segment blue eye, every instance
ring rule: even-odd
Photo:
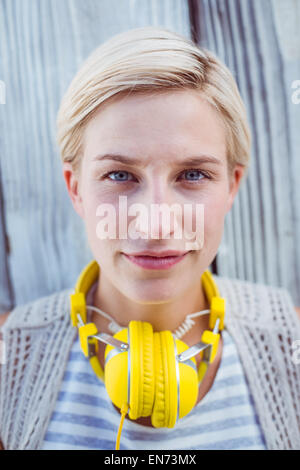
[[[105,176],[108,176],[114,174],[119,175],[119,178],[121,179],[111,179],[114,181],[129,181],[126,178],[126,174],[128,175],[132,174],[128,172],[123,170],[118,170],[120,171],[113,171],[106,174]]]
[[[124,182],[137,181],[130,172],[123,170],[117,170],[115,171],[111,171],[103,175],[103,179],[109,178],[111,181],[118,182]],[[191,175],[191,179],[185,179],[184,181],[188,183],[192,183],[193,184],[202,182],[203,179],[211,179],[211,177],[207,174],[200,170],[194,169],[189,169],[191,170],[186,170],[182,172],[183,175],[187,175],[189,174]],[[127,176],[131,176],[130,180]]]
[[[186,175],[188,174],[192,175],[191,178],[192,179],[187,181],[199,181],[198,176],[201,175],[202,175],[201,181],[204,178],[202,177],[207,177],[202,171],[198,170],[195,170],[191,169],[193,170],[188,170],[184,171],[185,176]]]

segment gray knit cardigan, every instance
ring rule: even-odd
[[[222,297],[226,297],[226,310],[225,327],[233,338],[237,347],[268,449],[300,449],[300,366],[295,359],[295,341],[300,339],[300,322],[295,311],[290,293],[284,289],[246,281],[234,280],[214,275]],[[57,399],[72,344],[77,334],[77,328],[71,326],[69,315],[71,289],[67,289],[14,308],[0,330],[5,345],[6,361],[0,368],[0,437],[5,449],[40,449],[42,445]]]

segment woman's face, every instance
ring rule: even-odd
[[[201,275],[213,261],[222,238],[225,215],[230,209],[244,170],[240,165],[236,166],[231,181],[228,175],[225,134],[222,122],[214,109],[195,90],[175,90],[152,95],[133,94],[128,97],[115,97],[105,103],[88,124],[84,134],[84,151],[78,181],[69,164],[64,164],[64,175],[75,209],[84,220],[91,250],[101,269],[101,276],[105,276],[112,286],[128,298],[141,303],[159,303],[175,298],[199,281]],[[124,254],[134,253],[146,250],[156,251],[173,250],[186,251],[191,249],[183,230],[181,238],[175,238],[175,227],[184,229],[188,220],[193,222],[192,230],[203,235],[203,245],[193,249],[178,263],[167,269],[146,269],[131,262]],[[183,211],[171,216],[171,224],[161,217],[157,219],[150,217],[155,204],[170,208],[174,203]],[[196,226],[196,204],[202,204],[204,209],[204,226]],[[99,222],[105,219],[110,226],[110,238],[100,237]],[[150,219],[141,216],[142,212],[130,213],[130,206],[137,203],[148,213]],[[212,161],[186,163],[187,159],[204,156],[213,157]],[[127,162],[100,158],[108,154],[126,156]],[[120,195],[126,203],[119,215]],[[105,203],[113,212],[101,212]],[[184,213],[184,204],[191,210]],[[122,238],[118,233],[122,223]]]

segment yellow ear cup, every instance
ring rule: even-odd
[[[179,419],[185,416],[192,410],[196,403],[198,395],[198,376],[196,362],[194,358],[182,363],[176,361],[176,355],[181,353],[189,347],[181,340],[175,340],[176,351],[174,345],[174,340],[172,334],[168,331],[158,333],[154,333],[155,380],[156,386],[154,407],[151,421],[154,427],[174,427],[177,420],[177,412]]]
[[[196,403],[198,395],[198,384],[199,386],[198,378],[197,365],[194,356],[187,361],[183,362],[178,362],[179,373],[180,381],[179,389],[180,393],[179,418],[180,419],[188,414],[192,410]],[[180,340],[175,340],[176,343],[177,355],[188,349],[189,347],[187,344]]]
[[[152,411],[155,391],[154,382],[153,331],[152,325],[148,322],[132,321],[129,324],[130,363],[130,390],[129,417],[135,420],[142,416],[145,417],[150,415]]]
[[[172,333],[168,331],[153,333],[152,325],[147,322],[131,321],[127,327],[113,336],[120,341],[129,343],[129,351],[122,352],[110,345],[105,346],[105,359],[104,380],[107,392],[112,402],[121,409],[125,402],[129,404],[129,418],[135,420],[141,417],[151,416],[151,422],[154,427],[174,427],[178,418],[182,418],[189,413],[196,404],[198,393],[198,376],[195,359],[192,358],[184,362],[177,361],[176,356],[186,350],[188,346],[180,340],[174,340]],[[128,377],[130,381],[130,392],[128,388]]]
[[[105,349],[105,356],[104,379],[106,390],[112,402],[120,409],[124,403],[128,403],[127,393],[128,391],[128,352],[126,351],[122,352],[110,345],[107,345]],[[127,332],[127,328],[126,328],[117,333],[113,336],[117,339],[124,342],[128,342]]]
[[[177,418],[178,402],[178,397],[175,354],[174,347],[174,340],[170,331],[163,331],[161,332],[154,333],[154,349],[155,371],[155,398],[151,422],[154,427],[174,427]]]

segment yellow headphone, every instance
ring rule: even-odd
[[[98,332],[96,325],[92,323],[86,323],[87,319],[85,296],[93,284],[99,277],[100,269],[98,264],[94,259],[82,270],[75,287],[75,293],[71,295],[71,308],[70,313],[72,325],[78,327],[81,347],[84,354],[88,358],[94,371],[99,378],[104,381],[107,392],[111,400],[121,411],[122,418],[117,439],[116,449],[119,449],[120,434],[124,418],[129,410],[129,419],[135,420],[141,417],[151,416],[151,422],[154,427],[174,427],[178,419],[187,415],[196,404],[199,384],[203,379],[209,364],[213,362],[217,352],[220,336],[218,332],[224,329],[225,299],[220,296],[217,286],[211,274],[207,269],[201,277],[202,285],[210,304],[209,330],[204,330],[200,342],[190,347],[180,340],[173,337],[171,331],[154,332],[151,323],[139,321],[130,321],[128,326],[114,335]],[[104,372],[97,357],[98,345],[98,340],[106,343]],[[201,362],[197,371],[195,358],[197,354],[201,355]]]

